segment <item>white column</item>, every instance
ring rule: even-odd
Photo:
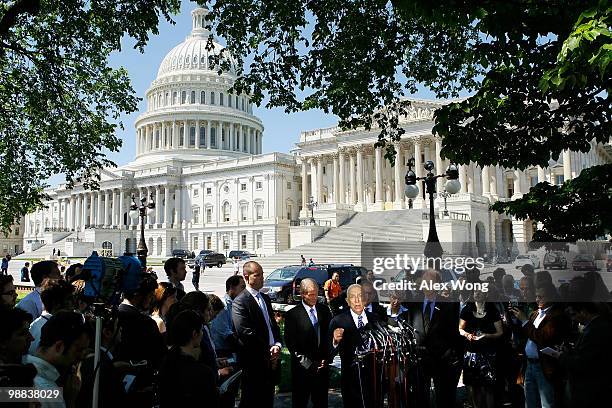
[[[160,187],[159,185],[154,187],[155,189],[155,223],[157,224],[161,224],[161,194]]]
[[[104,212],[104,221],[103,225],[105,226],[109,226],[110,204],[110,197],[109,190],[106,190],[105,193]]]
[[[546,180],[546,171],[543,167],[539,166],[538,165],[537,170],[538,183],[545,182]]]
[[[119,227],[120,229],[124,229],[124,208],[125,210],[124,195],[125,195],[123,190],[119,189],[119,210],[118,208],[119,213],[119,217],[118,221]]]
[[[97,195],[97,210],[96,221],[96,225],[103,225],[103,217],[102,196],[102,192],[98,190]]]
[[[382,163],[382,147],[376,147],[375,150],[375,196],[375,201],[376,205],[375,207],[379,210],[383,208],[384,196],[383,198]]]
[[[178,228],[181,228],[182,224],[182,186],[178,185],[175,190],[175,199],[176,223]]]
[[[199,139],[200,131],[200,121],[198,120],[196,120],[195,125],[195,148],[198,149],[200,148],[200,137]],[[155,222],[157,223],[159,218],[157,216]]]
[[[437,138],[435,140],[435,162],[438,175],[439,174],[443,174],[446,170],[444,167],[443,161],[441,157],[441,139]],[[436,180],[436,190],[439,194],[444,191],[444,178],[441,177]]]
[[[324,156],[320,156],[317,162],[317,169],[316,173],[317,177],[317,189],[316,202],[321,203],[323,202],[323,164]],[[250,153],[250,148],[249,151]]]
[[[178,146],[178,139],[179,141],[177,129],[176,122],[174,119],[172,122],[172,133],[171,137],[172,141],[172,148],[176,149]]]
[[[338,204],[340,195],[339,180],[338,157],[336,153],[332,156],[333,158],[333,202]]]
[[[496,199],[498,198],[497,185],[497,179],[498,168],[495,166],[491,166],[490,169],[490,194],[492,198]]]
[[[170,208],[171,210],[170,199],[171,201],[170,192],[170,186],[165,184],[164,189],[164,227],[169,227],[171,223],[170,224],[171,219],[171,215]]]
[[[396,151],[395,158],[394,171],[395,193],[394,209],[403,209],[403,199],[402,201],[403,194],[403,190],[402,188],[404,183],[402,181],[402,165],[401,146],[398,142],[395,147]]]
[[[189,147],[189,142],[188,123],[186,119],[185,121],[183,121],[183,144],[183,148],[186,149]]]
[[[482,195],[485,196],[490,196],[490,170],[489,166],[483,166],[482,171]]]
[[[89,193],[84,193],[83,197],[83,201],[82,220],[82,224],[84,228],[88,223],[87,221],[88,209],[88,197]]]
[[[205,137],[206,145],[206,149],[210,149],[211,145],[210,139],[211,141],[211,134],[210,136],[211,130],[211,125],[210,120],[207,120],[206,131]]]
[[[250,128],[247,127],[246,132],[246,147],[247,153],[251,154],[251,137]]]
[[[355,156],[353,151],[349,151],[349,170],[350,186],[349,205],[355,205],[356,201],[356,193],[355,186],[356,188],[355,177]]]
[[[339,190],[338,188],[339,193],[337,201],[339,203],[344,204],[346,196],[345,195],[346,188],[345,187],[345,158],[344,151],[340,150],[338,154],[339,170],[339,180],[338,178]]]
[[[564,150],[563,153],[563,168],[564,182],[570,180],[571,178],[572,171],[571,162],[571,152],[568,150]]]
[[[475,184],[474,171],[474,166],[472,162],[471,161],[467,167],[466,165],[468,184],[468,193],[475,193],[474,184]]]
[[[521,181],[522,175],[520,170],[516,169],[514,172],[514,186],[513,191],[514,189],[513,199],[515,198],[519,198],[522,196]]]
[[[468,189],[467,182],[467,165],[463,164],[459,166],[459,181],[461,185],[460,190],[461,193],[467,193]]]
[[[416,177],[423,177],[424,169],[422,159],[422,142],[418,140],[415,140],[414,143],[415,171]],[[423,198],[423,183],[417,182],[419,186],[419,195],[413,200],[415,208],[425,208],[426,204],[425,200]]]
[[[302,203],[302,217],[305,217],[307,213],[308,193],[307,189],[308,185],[307,180],[307,164],[304,158],[302,161],[302,168],[301,172],[302,180],[301,179],[302,187],[301,195]],[[252,187],[251,190],[252,192]]]
[[[111,213],[111,219],[110,223],[111,227],[113,227],[118,224],[117,221],[117,195],[115,192],[115,190],[111,190],[111,195],[113,196],[112,201],[113,199],[113,207]]]
[[[356,171],[357,193],[357,204],[362,206],[362,211],[364,206],[365,208],[364,201],[364,190],[363,175],[364,171],[363,160],[363,147],[359,146],[356,151],[357,167]]]

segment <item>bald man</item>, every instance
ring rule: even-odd
[[[236,332],[239,345],[239,355],[243,371],[241,382],[242,393],[239,407],[273,407],[274,387],[279,378],[281,341],[280,330],[274,318],[271,302],[268,296],[259,292],[263,285],[264,280],[262,267],[256,262],[250,261],[243,264],[243,275],[246,285],[245,290],[235,298],[232,307],[232,319]]]
[[[344,407],[348,408],[371,407],[375,406],[371,385],[374,380],[370,376],[371,369],[358,371],[354,365],[355,351],[362,344],[361,332],[367,329],[378,321],[376,315],[365,310],[362,287],[358,284],[352,284],[347,290],[347,301],[349,309],[335,316],[331,321],[329,330],[331,355],[339,353],[341,358],[341,390]]]
[[[292,407],[297,408],[305,408],[311,398],[313,408],[324,408],[328,407],[329,361],[329,350],[328,335],[329,325],[332,318],[329,308],[322,304],[317,303],[319,291],[319,286],[315,280],[307,278],[300,281],[300,291],[302,302],[288,312],[285,317],[285,342],[291,354],[292,387]]]

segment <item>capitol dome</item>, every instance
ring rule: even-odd
[[[203,71],[217,71],[216,67],[209,67],[209,56],[220,54],[223,46],[212,39],[211,32],[206,28],[209,23],[206,18],[209,12],[207,8],[197,8],[192,13],[192,31],[185,41],[174,48],[167,54],[160,65],[158,72],[157,79],[176,73],[183,73]],[[235,60],[229,55],[224,55],[224,58],[229,59],[231,64],[230,75],[235,76]],[[209,45],[209,38],[213,40]]]
[[[192,13],[192,25],[190,35],[166,55],[160,65],[157,76],[146,92],[147,110],[136,119],[137,141],[137,162],[141,163],[165,161],[175,159],[194,162],[236,158],[262,153],[262,122],[253,113],[249,95],[229,92],[236,78],[235,60],[225,52],[223,58],[229,59],[231,68],[219,75],[217,66],[210,66],[209,56],[221,54],[224,47],[213,39],[206,16],[210,13],[207,8],[196,8]]]

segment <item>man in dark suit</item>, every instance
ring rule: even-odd
[[[423,407],[434,406],[429,397],[430,382],[433,378],[435,390],[436,407],[454,407],[457,386],[462,366],[463,342],[458,330],[459,324],[459,304],[442,298],[431,285],[441,281],[440,274],[436,270],[430,269],[424,272],[422,277],[417,283],[417,288],[421,289],[423,295],[421,301],[416,301],[409,304],[408,310],[405,314],[415,332],[418,348],[421,354],[421,365],[410,373],[413,382],[416,386],[416,406]]]
[[[292,380],[292,407],[297,408],[305,408],[311,398],[314,408],[326,408],[328,404],[329,369],[327,365],[329,361],[329,338],[328,334],[329,326],[332,316],[328,307],[317,303],[318,283],[312,279],[306,278],[301,281],[300,288],[302,302],[288,312],[285,318],[285,342],[291,354]]]
[[[387,311],[385,307],[381,306],[377,300],[377,293],[372,282],[368,280],[363,279],[360,283],[362,287],[362,292],[365,310],[370,313],[376,315],[377,319],[384,322],[388,321],[387,315]]]
[[[374,406],[374,397],[372,383],[373,379],[368,376],[369,370],[359,370],[355,364],[355,351],[362,343],[361,333],[377,322],[377,317],[373,314],[365,311],[362,291],[362,287],[358,284],[352,284],[347,290],[347,302],[350,309],[335,316],[330,323],[329,334],[331,341],[330,351],[332,356],[339,352],[341,359],[341,390],[344,407],[349,408],[368,408]]]
[[[279,328],[274,318],[272,307],[269,297],[259,291],[263,285],[263,268],[256,262],[250,261],[243,264],[243,274],[247,288],[234,299],[232,307],[232,319],[236,332],[239,344],[239,357],[243,370],[241,383],[242,391],[240,407],[272,407],[274,396],[274,386],[279,377],[281,341]]]

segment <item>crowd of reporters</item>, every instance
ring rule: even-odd
[[[234,407],[239,382],[231,380],[238,369],[242,371],[242,407],[252,403],[269,406],[271,402],[258,400],[263,389],[273,390],[277,379],[261,383],[278,370],[277,361],[281,342],[278,327],[267,296],[260,294],[263,270],[256,262],[245,264],[244,276],[236,275],[227,278],[225,299],[198,291],[186,293],[182,285],[186,272],[184,260],[170,257],[163,266],[169,282],[159,282],[154,274],[146,273],[135,290],[123,293],[121,303],[115,309],[103,308],[94,313],[91,301],[84,296],[79,264],[62,273],[54,261],[36,262],[28,273],[36,287],[16,305],[17,294],[11,275],[0,275],[0,378],[4,387],[63,387],[62,405],[81,408],[92,404],[95,374],[100,374],[99,406],[183,406],[206,400],[206,406]],[[487,291],[424,290],[412,293],[391,293],[389,307],[380,306],[369,275],[350,296],[344,292],[343,307],[329,309],[317,302],[318,285],[308,281],[301,285],[303,309],[287,315],[285,338],[291,356],[294,406],[304,406],[309,398],[318,406],[326,406],[330,364],[335,353],[345,353],[350,360],[352,351],[343,347],[342,324],[361,326],[361,319],[391,323],[401,320],[419,328],[418,341],[424,352],[421,384],[433,384],[435,398],[427,387],[414,393],[419,406],[452,407],[459,403],[456,392],[460,376],[468,389],[471,406],[493,408],[509,404],[514,407],[596,407],[608,397],[608,388],[612,381],[612,329],[610,293],[597,273],[589,272],[555,288],[550,272],[534,272],[526,268],[516,290],[513,277],[499,268],[484,282],[476,269],[468,270],[460,280],[490,283]],[[101,361],[94,366],[94,315],[102,316]],[[356,401],[351,377],[342,380],[345,406]],[[260,346],[252,341],[255,334],[263,339],[262,363],[253,357]],[[440,282],[440,273],[429,269],[419,279]],[[312,352],[300,352],[306,345],[312,330]],[[254,324],[251,313],[263,313],[264,318]]]

